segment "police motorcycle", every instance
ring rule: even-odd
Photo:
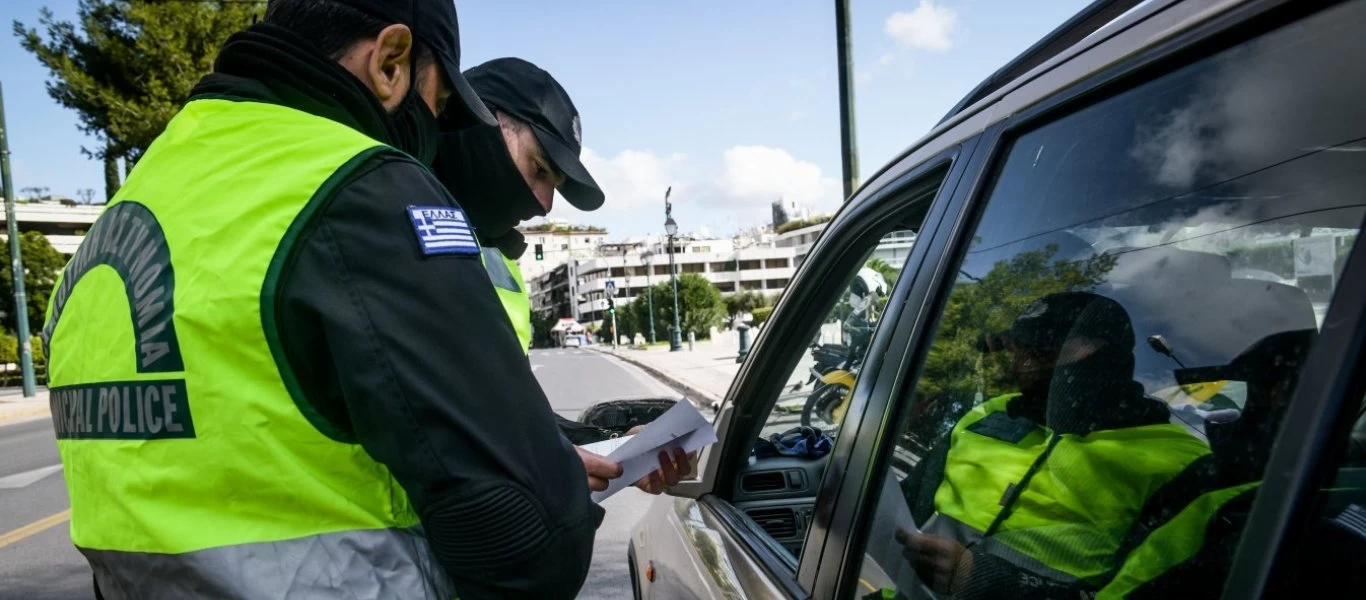
[[[815,363],[810,369],[808,383],[815,384],[804,403],[801,415],[801,426],[816,427],[812,422],[836,425],[843,419],[860,368],[877,320],[878,300],[886,297],[888,290],[887,282],[881,274],[870,268],[863,266],[851,283],[847,301],[851,310],[841,324],[842,344],[813,343],[811,353]]]

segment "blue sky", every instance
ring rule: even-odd
[[[575,222],[604,225],[619,235],[639,235],[661,229],[663,189],[674,185],[675,217],[686,231],[705,227],[717,234],[766,221],[769,202],[781,196],[795,199],[819,212],[832,210],[840,202],[838,120],[832,3],[827,0],[698,0],[687,2],[626,1],[460,0],[463,62],[466,67],[500,56],[521,56],[548,70],[568,89],[582,115],[586,163],[608,193],[607,204],[595,213],[581,213],[562,201],[551,216]],[[968,89],[1082,7],[1084,0],[852,0],[857,133],[862,175],[871,174],[926,132]],[[19,45],[9,29],[15,19],[35,27],[40,7],[49,6],[59,17],[74,18],[76,0],[5,0],[0,5],[0,65],[16,188],[45,185],[54,193],[75,197],[78,189],[92,188],[103,197],[102,166],[80,154],[80,146],[92,143],[77,129],[75,114],[56,105],[43,90],[46,73]]]

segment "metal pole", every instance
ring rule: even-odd
[[[837,49],[841,147],[843,190],[845,199],[851,197],[858,185],[858,163],[855,134],[853,68],[850,35],[849,0],[835,0],[835,13]]]
[[[31,398],[36,395],[24,280],[24,271],[21,253],[19,230],[15,214],[15,201],[10,169],[10,162],[3,102],[3,90],[0,86],[0,182],[3,186],[5,209],[12,273],[14,284],[14,301],[20,356],[23,392],[24,397]]]
[[[646,266],[647,288],[646,292],[647,298],[649,328],[650,344],[656,344],[656,334],[655,325],[653,317],[652,286],[651,280],[652,270],[652,262],[647,258],[644,261]],[[645,254],[646,257],[650,257],[650,254]]]
[[[671,351],[677,351],[681,350],[681,328],[679,316],[678,289],[677,273],[674,258],[674,236],[670,235],[669,242],[670,272],[672,281],[673,297],[673,330],[671,334]]]

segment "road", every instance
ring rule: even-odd
[[[0,600],[60,600],[93,598],[90,570],[81,555],[71,546],[63,513],[69,505],[61,470],[51,469],[60,463],[49,419],[40,419],[0,427]],[[671,389],[634,367],[588,349],[534,350],[529,360],[555,411],[571,419],[598,401],[627,396],[678,396]],[[625,557],[630,531],[653,498],[631,488],[604,502],[608,514],[598,532],[592,568],[579,597],[585,599],[615,599],[631,597]]]

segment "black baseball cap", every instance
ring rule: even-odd
[[[551,75],[530,62],[516,58],[498,58],[469,69],[463,74],[474,90],[489,105],[527,123],[544,149],[548,158],[565,176],[566,180],[558,189],[569,202],[581,210],[590,211],[599,208],[604,203],[604,194],[580,160],[582,146],[580,117],[567,92]]]
[[[416,39],[432,50],[459,102],[449,102],[440,121],[444,129],[461,129],[481,124],[496,125],[496,120],[463,76],[459,65],[460,51],[457,11],[453,0],[332,0],[338,3],[354,8],[389,23],[406,25],[412,30]]]
[[[1010,329],[993,335],[999,339],[1009,340],[1017,345],[1051,354],[1060,349],[1069,338],[1077,336],[1103,340],[1122,348],[1132,348],[1136,340],[1130,317],[1126,310],[1115,300],[1089,292],[1073,291],[1050,294],[1038,299],[1023,310],[1014,321]],[[978,350],[989,351],[996,350],[983,339],[978,340]]]

